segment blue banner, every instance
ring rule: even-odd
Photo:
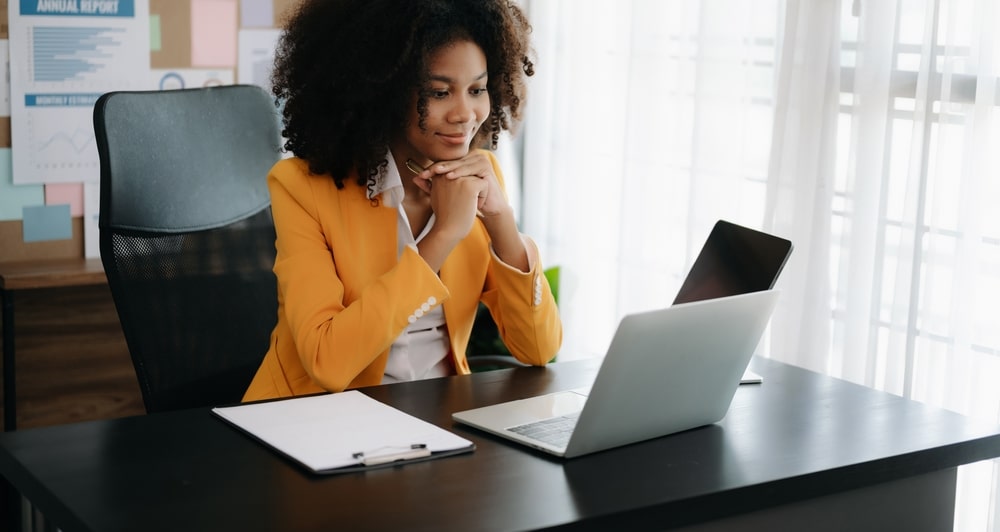
[[[25,107],[92,107],[102,94],[96,94],[79,93],[75,94],[25,94]]]
[[[20,16],[52,15],[57,16],[85,16],[108,17],[135,17],[135,0],[20,0]]]

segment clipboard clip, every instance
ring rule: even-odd
[[[419,443],[410,445],[408,448],[398,447],[384,447],[376,450],[397,449],[389,452],[367,453],[360,451],[352,454],[352,458],[360,460],[360,463],[366,466],[370,466],[384,464],[399,461],[404,461],[431,456],[431,453],[426,444]]]

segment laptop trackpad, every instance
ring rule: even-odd
[[[497,429],[504,427],[509,427],[546,419],[577,413],[582,410],[587,397],[575,391],[564,391],[525,399],[512,401],[457,413],[456,417],[461,421],[482,427],[493,427]]]
[[[578,413],[582,410],[587,398],[589,392],[589,388],[582,390],[573,390],[555,393],[539,397],[526,399],[535,406],[531,409],[536,419],[545,419]],[[584,390],[587,393],[579,393]]]

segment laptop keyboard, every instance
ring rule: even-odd
[[[565,447],[568,442],[579,417],[579,412],[571,414],[542,420],[508,428],[509,431],[528,437],[559,447]]]

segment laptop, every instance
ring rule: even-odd
[[[773,288],[793,249],[792,243],[786,239],[739,225],[725,220],[719,220],[713,227],[676,296],[674,304],[735,295]],[[748,369],[741,380],[741,384],[758,384],[762,382],[762,377]]]
[[[715,423],[724,417],[774,308],[779,293],[774,289],[674,305],[663,309],[626,315],[620,322],[591,388],[559,392],[454,413],[452,417],[456,421],[561,457],[571,458]]]

